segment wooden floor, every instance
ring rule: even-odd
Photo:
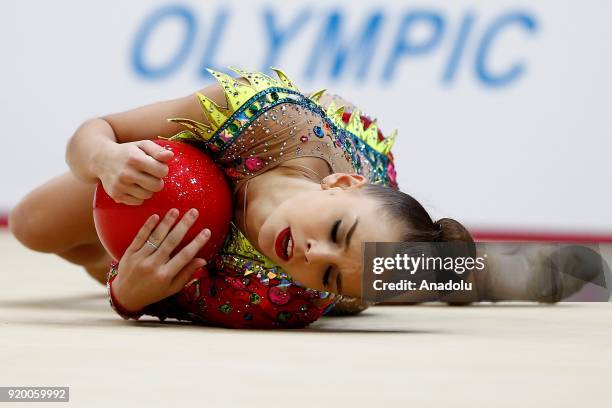
[[[612,406],[609,390],[612,385],[612,305],[608,304],[566,304],[551,306],[512,303],[466,307],[430,306],[389,306],[372,308],[357,318],[324,318],[304,331],[241,331],[150,321],[124,322],[110,311],[103,288],[74,266],[52,256],[29,252],[6,233],[0,233],[0,254],[2,261],[0,292],[0,386],[70,386],[70,406],[81,407],[138,406],[215,407],[227,406],[346,407],[365,406],[411,407],[432,406],[461,407],[595,407]]]

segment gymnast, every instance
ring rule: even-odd
[[[361,242],[369,241],[459,242],[474,247],[472,236],[460,223],[448,217],[434,221],[420,203],[398,188],[392,149],[395,133],[385,137],[375,121],[341,97],[324,92],[302,93],[282,71],[275,70],[277,77],[232,68],[236,76],[209,70],[218,82],[190,95],[84,121],[67,143],[66,159],[71,171],[55,178],[28,194],[10,214],[9,225],[12,232],[25,246],[38,251],[52,253],[84,267],[91,276],[107,285],[111,306],[123,317],[137,319],[144,314],[236,328],[302,328],[325,314],[355,314],[369,306],[361,300]],[[112,259],[97,238],[92,215],[93,194],[98,180],[116,202],[137,206],[161,189],[173,153],[152,142],[160,135],[200,146],[221,166],[233,188],[235,208],[230,232],[222,250],[209,262],[194,256],[206,242],[211,231],[204,229],[191,243],[171,258],[170,254],[198,216],[196,209],[180,214],[175,208],[164,214],[152,214],[120,261]],[[519,284],[492,265],[482,273],[467,274],[476,289],[457,303],[487,300],[540,300],[541,294],[529,289],[534,269],[513,265]],[[414,301],[432,300],[433,293],[420,293]],[[567,286],[563,295],[579,288]]]

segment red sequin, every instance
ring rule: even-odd
[[[268,292],[269,297],[271,302],[278,305],[283,305],[287,304],[290,300],[291,296],[287,290],[280,287],[275,286],[270,288]]]
[[[259,157],[254,156],[247,158],[245,161],[245,166],[248,170],[252,172],[257,171],[263,168],[264,164],[264,162]]]

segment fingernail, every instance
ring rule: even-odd
[[[211,235],[211,231],[208,229],[204,229],[202,232],[203,236],[205,237],[209,237]]]
[[[170,216],[174,217],[178,215],[178,209],[174,208],[170,210]]]
[[[189,211],[189,215],[193,217],[194,217],[198,215],[198,213],[197,209],[192,209]]]

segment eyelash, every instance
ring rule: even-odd
[[[337,241],[337,238],[338,232],[341,222],[341,220],[339,220],[334,223],[334,224],[331,231],[331,238],[334,243],[338,242]]]
[[[334,224],[331,231],[331,238],[332,242],[336,243],[337,242],[337,238],[339,227],[341,223],[341,220],[337,220]],[[328,286],[332,267],[328,266],[323,276],[323,282],[324,286]]]
[[[323,282],[324,286],[328,286],[329,284],[329,278],[331,274],[331,266],[329,266],[326,270],[323,277]]]

